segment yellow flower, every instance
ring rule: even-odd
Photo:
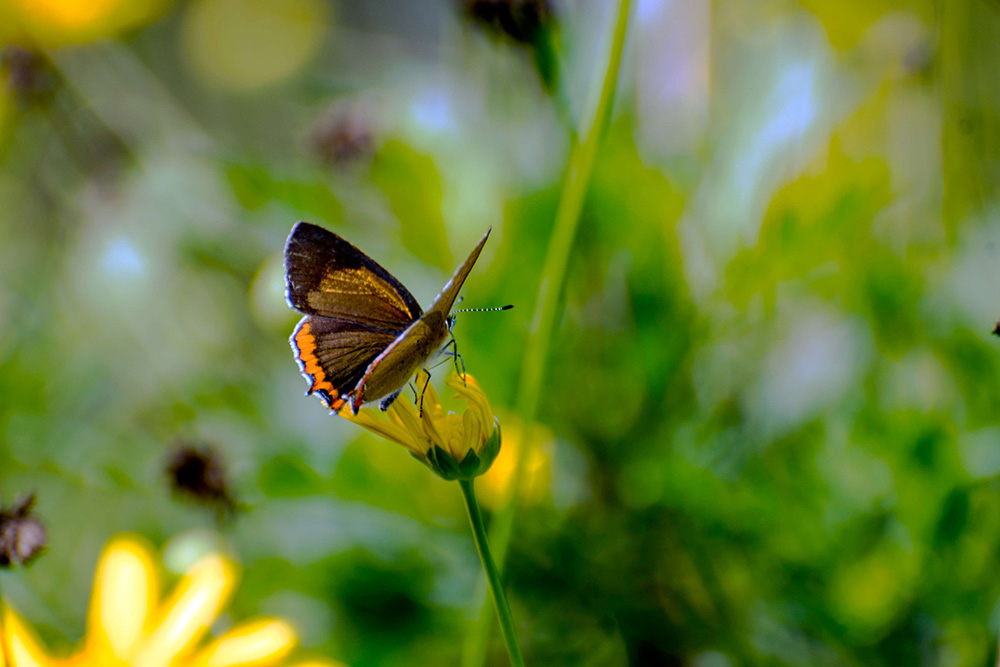
[[[248,666],[265,667],[278,664],[296,644],[296,633],[286,621],[272,618],[261,618],[240,624],[202,647],[200,642],[233,592],[238,574],[235,563],[216,553],[207,554],[184,574],[169,597],[161,602],[155,564],[149,549],[133,537],[119,536],[106,546],[97,568],[88,617],[86,638],[80,651],[67,659],[57,659],[47,654],[24,621],[8,607],[3,617],[3,641],[14,667],[223,667]],[[339,663],[300,663],[295,667],[333,667]]]
[[[364,408],[355,416],[345,407],[339,414],[345,418],[386,439],[402,445],[416,458],[446,480],[471,479],[487,471],[500,451],[500,427],[487,398],[472,375],[461,376],[453,374],[445,379],[445,385],[457,392],[455,397],[467,402],[467,408],[460,414],[445,411],[433,386],[428,384],[424,392],[421,412],[407,400],[394,401],[383,418],[375,409]]]
[[[49,47],[88,42],[113,36],[126,29],[147,23],[160,13],[171,0],[0,0],[0,42],[28,43]]]

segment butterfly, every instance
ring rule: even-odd
[[[287,239],[284,257],[286,300],[290,306],[304,315],[293,331],[289,341],[299,368],[309,385],[306,395],[316,394],[331,411],[338,411],[347,404],[355,415],[363,403],[380,400],[380,409],[386,410],[415,373],[424,368],[427,361],[447,344],[454,318],[451,309],[466,279],[477,260],[490,234],[488,230],[425,312],[407,289],[385,269],[345,239],[319,226],[306,222],[297,222]]]

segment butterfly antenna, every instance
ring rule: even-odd
[[[504,306],[487,308],[473,308],[453,310],[452,313],[473,312],[485,312],[502,311],[511,309],[515,306],[513,304],[509,304]]]

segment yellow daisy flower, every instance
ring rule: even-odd
[[[226,667],[246,666],[266,667],[278,664],[293,648],[297,640],[294,630],[286,621],[273,618],[261,618],[240,624],[203,646],[201,641],[233,592],[238,574],[236,564],[217,553],[206,555],[186,572],[168,597],[161,602],[155,562],[148,548],[136,538],[121,535],[107,544],[97,567],[88,617],[86,637],[79,652],[68,658],[61,659],[49,656],[28,626],[13,610],[6,609],[3,620],[4,652],[15,667]],[[294,667],[337,667],[338,662],[300,662]]]
[[[126,29],[147,23],[160,14],[172,0],[1,0],[0,5],[0,41],[51,47],[88,42],[114,36]]]
[[[389,407],[384,416],[374,409],[366,408],[354,416],[346,406],[338,413],[343,417],[388,440],[398,443],[445,480],[471,479],[487,471],[499,452],[501,439],[499,423],[486,396],[473,376],[452,374],[445,379],[445,385],[456,392],[456,398],[466,401],[467,407],[461,414],[445,411],[433,386],[428,384],[423,395],[421,412],[407,400],[397,400]]]

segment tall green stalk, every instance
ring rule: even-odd
[[[998,190],[998,158],[1000,154],[1000,124],[997,120],[997,111],[1000,107],[999,77],[995,66],[1000,53],[998,24],[995,18],[995,7],[973,0],[942,0],[938,5],[938,42],[935,57],[941,103],[942,191],[943,222],[950,241],[954,240],[963,222],[986,215],[989,202],[995,200]]]
[[[554,227],[541,277],[533,320],[522,364],[517,409],[525,424],[530,424],[535,418],[554,330],[560,311],[559,307],[571,252],[597,152],[610,120],[628,21],[630,0],[620,0],[615,26],[602,77],[595,82],[589,106],[582,118],[579,131],[575,133],[556,213]],[[528,441],[520,448],[512,480],[513,489],[508,502],[497,514],[491,532],[491,539],[498,564],[503,568],[528,459],[537,443]],[[463,667],[478,667],[483,664],[492,617],[488,603],[470,635],[463,661]]]

